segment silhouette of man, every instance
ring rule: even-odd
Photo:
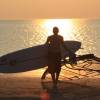
[[[53,82],[54,86],[56,86],[58,81],[59,76],[61,69],[61,45],[68,51],[71,53],[71,51],[65,46],[64,41],[62,36],[58,34],[59,32],[59,31],[58,27],[54,27],[53,30],[53,35],[49,36],[47,39],[46,44],[48,44],[48,67],[44,73],[43,74],[41,78],[41,79],[45,79],[46,74],[49,72],[51,75]]]

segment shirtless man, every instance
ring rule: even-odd
[[[54,27],[53,30],[53,35],[49,36],[47,39],[46,44],[50,45],[48,47],[48,67],[43,74],[41,78],[41,79],[45,79],[46,74],[49,72],[51,75],[53,82],[54,86],[56,86],[58,81],[59,76],[61,69],[61,44],[68,52],[73,53],[64,45],[64,41],[62,36],[58,34],[59,32],[59,31],[58,27]]]

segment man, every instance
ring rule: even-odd
[[[54,27],[53,30],[53,35],[49,36],[47,39],[46,44],[48,44],[48,68],[47,69],[43,74],[41,78],[41,79],[45,79],[46,74],[49,72],[51,75],[53,82],[54,86],[56,86],[58,81],[59,76],[61,69],[61,44],[69,53],[73,54],[72,53],[64,44],[64,41],[62,36],[58,34],[59,32],[59,31],[58,27]]]

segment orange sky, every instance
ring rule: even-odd
[[[42,18],[100,18],[100,0],[0,0],[0,19],[25,19]]]

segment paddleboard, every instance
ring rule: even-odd
[[[4,55],[0,57],[0,73],[14,73],[23,72],[27,71],[34,70],[45,67],[48,65],[47,62],[47,55],[48,51],[47,47],[48,48],[46,44],[41,45],[35,46],[28,48],[17,51]],[[81,45],[81,43],[77,41],[65,41],[65,43],[70,50],[74,53],[78,50],[80,49]],[[68,56],[68,52],[67,51],[63,49],[63,46],[62,49],[62,58],[65,58],[63,57]]]

